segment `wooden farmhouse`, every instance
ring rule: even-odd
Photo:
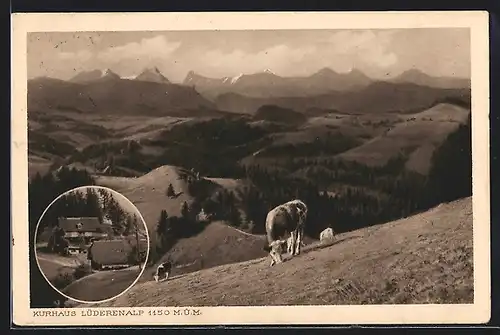
[[[87,247],[90,243],[91,240],[101,240],[109,237],[110,225],[102,224],[97,217],[62,217],[58,219],[58,226],[64,230],[64,238],[69,241],[68,250],[70,254],[85,252]]]

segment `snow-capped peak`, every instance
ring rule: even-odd
[[[241,72],[240,74],[232,78],[231,79],[231,84],[235,84],[243,75]]]
[[[107,68],[102,71],[101,77],[110,76],[117,76],[111,69]]]

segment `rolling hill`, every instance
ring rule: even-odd
[[[184,201],[191,203],[193,199],[187,191],[187,183],[180,178],[180,173],[187,173],[182,169],[171,166],[162,166],[144,175],[137,178],[103,176],[97,176],[96,181],[98,185],[111,188],[119,192],[129,199],[138,209],[141,213],[145,221],[150,234],[150,238],[154,244],[156,236],[152,233],[156,231],[156,226],[161,210],[165,209],[170,216],[180,216],[181,207]],[[170,182],[178,196],[174,198],[166,197],[166,191]]]
[[[339,154],[338,157],[347,160],[351,160],[368,165],[383,165],[391,158],[395,156],[400,152],[407,152],[410,156],[406,167],[424,175],[429,171],[430,167],[431,158],[434,151],[446,138],[451,133],[467,121],[470,111],[464,108],[455,105],[445,104],[439,104],[431,108],[422,112],[409,115],[407,119],[402,122],[395,124],[392,129],[385,133],[372,139],[357,147]]]
[[[386,113],[390,112],[406,114],[416,112],[430,107],[439,101],[444,101],[448,99],[454,99],[461,100],[465,103],[470,100],[470,89],[453,89],[435,88],[408,83],[375,82],[359,90],[343,92],[338,91],[320,95],[301,97],[293,96],[270,98],[257,98],[231,92],[219,95],[215,100],[216,105],[221,110],[244,114],[254,114],[262,105],[273,105],[294,110],[311,116],[315,116],[323,114],[338,113],[354,115]]]
[[[304,253],[277,266],[269,267],[269,259],[257,256],[252,260],[218,266],[173,277],[169,281],[157,284],[148,280],[138,284],[117,299],[91,307],[125,307],[184,306],[222,306],[328,304],[393,304],[472,303],[474,298],[472,227],[472,197],[440,205],[426,212],[384,224],[338,235],[337,240],[331,244],[322,246],[315,244],[308,245]]]

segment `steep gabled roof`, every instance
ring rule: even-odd
[[[62,217],[58,219],[58,224],[60,228],[64,229],[65,232],[95,232],[100,230],[104,230],[105,227],[100,223],[98,217]]]
[[[111,240],[107,241],[95,241],[91,249],[92,258],[96,262],[103,265],[112,265],[127,264],[129,254],[132,250],[132,245],[124,240]]]

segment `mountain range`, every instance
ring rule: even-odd
[[[263,105],[274,105],[304,113],[331,111],[356,114],[393,111],[406,112],[427,107],[436,101],[449,98],[465,101],[470,98],[470,83],[469,79],[433,77],[417,70],[409,70],[396,77],[386,81],[378,81],[370,78],[357,69],[346,73],[339,73],[327,68],[305,77],[281,77],[268,70],[259,73],[239,75],[235,77],[213,78],[204,77],[192,71],[188,73],[182,84],[174,84],[165,77],[157,67],[144,69],[140,74],[131,78],[122,78],[110,69],[86,71],[80,72],[67,81],[45,77],[34,78],[28,81],[28,111],[57,109],[108,114],[138,114],[162,116],[210,116],[228,113],[253,114]]]
[[[28,110],[31,112],[57,109],[88,113],[133,115],[172,116],[207,116],[220,115],[214,103],[201,96],[197,91],[190,87],[171,83],[157,68],[147,69],[133,79],[124,79],[109,69],[83,72],[79,73],[68,81],[45,77],[36,78],[28,81]]]
[[[357,90],[364,88],[377,81],[367,76],[360,71],[355,69],[347,73],[338,73],[328,68],[324,68],[309,76],[303,77],[280,77],[268,70],[260,73],[250,74],[241,74],[235,77],[213,78],[204,77],[192,71],[189,72],[183,82],[184,85],[195,87],[197,91],[211,99],[225,93],[234,93],[256,98],[285,97],[289,96],[302,97],[325,94],[333,92],[343,92]],[[436,88],[466,88],[470,86],[469,80],[461,78],[432,77],[416,69],[412,69],[386,81],[393,83],[409,83]]]

